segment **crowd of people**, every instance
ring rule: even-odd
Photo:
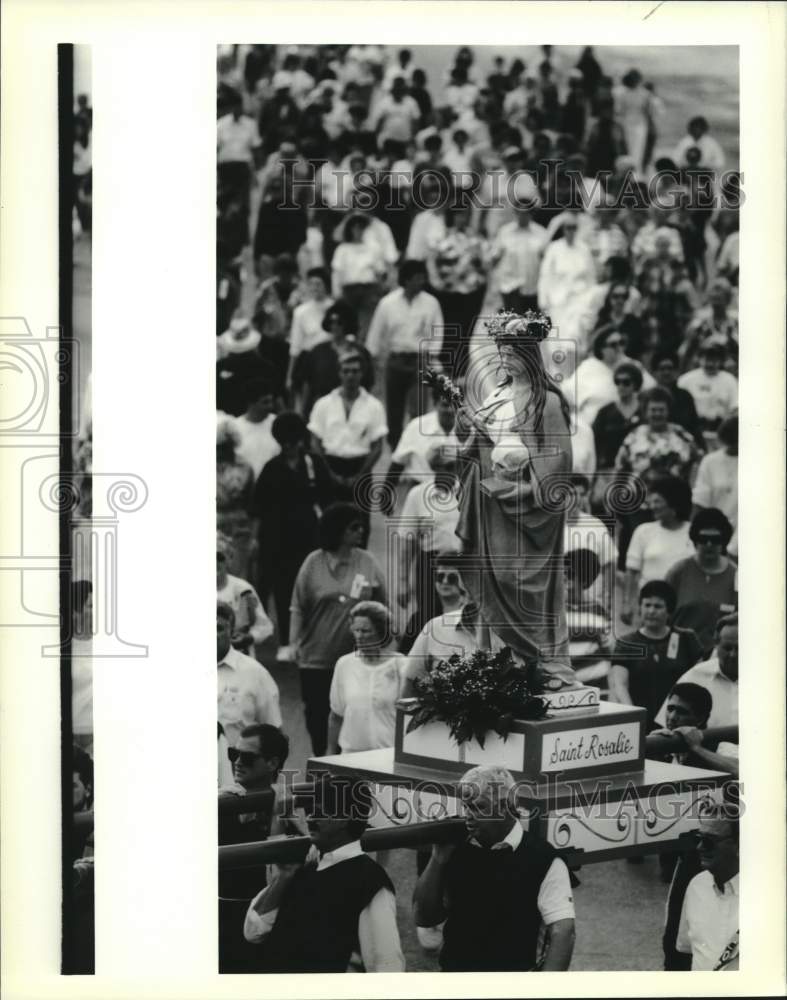
[[[472,596],[457,530],[461,471],[456,404],[423,384],[427,368],[442,370],[469,394],[470,360],[482,347],[484,316],[542,310],[553,327],[543,344],[545,365],[561,383],[571,420],[572,470],[565,483],[564,576],[572,667],[578,679],[605,689],[610,700],[646,709],[648,729],[681,737],[680,762],[737,775],[737,744],[703,747],[705,728],[737,726],[738,179],[705,117],[697,113],[673,150],[659,143],[666,105],[636,68],[615,81],[588,47],[572,67],[563,52],[544,45],[537,65],[495,57],[484,73],[477,50],[459,48],[443,80],[429,80],[416,50],[373,46],[252,46],[223,46],[218,65],[217,326],[217,622],[219,790],[225,796],[273,789],[289,752],[272,668],[297,669],[306,728],[316,757],[393,746],[396,701],[414,691],[415,680],[447,654],[491,647],[497,640]],[[437,925],[442,969],[508,970],[512,934],[527,942],[515,968],[569,968],[574,930],[568,872],[503,809],[489,827],[473,819],[473,796],[485,797],[488,775],[475,774],[468,807],[469,843],[512,847],[502,854],[436,847],[419,876],[413,915],[423,944]],[[390,877],[356,845],[365,817],[308,821],[320,855],[312,867],[282,866],[264,891],[250,893],[242,930],[270,972],[346,969],[355,946],[366,969],[403,969]],[[737,897],[737,826],[723,814],[707,820],[691,862],[664,859],[661,875],[672,882],[664,967],[713,968],[729,940],[728,892]],[[511,886],[529,903],[517,912],[501,903],[480,951],[476,913],[488,911],[490,885],[506,900]],[[335,919],[336,935],[321,953],[306,927]],[[306,901],[317,893],[343,905],[310,911]],[[538,923],[552,930],[539,960]],[[339,812],[344,792],[325,790]],[[369,540],[384,536],[383,559]]]

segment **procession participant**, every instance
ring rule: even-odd
[[[402,638],[400,647],[403,653],[407,653],[415,637],[426,622],[440,611],[439,599],[434,590],[433,563],[439,553],[457,553],[462,546],[456,532],[459,517],[459,504],[456,448],[433,444],[427,457],[434,478],[416,484],[409,490],[402,509],[398,534],[402,547],[399,563],[399,603],[405,610],[413,597],[415,606]]]
[[[563,556],[564,511],[547,505],[551,486],[569,475],[572,463],[569,406],[556,382],[546,372],[540,344],[549,334],[552,322],[546,315],[500,313],[485,325],[496,346],[496,356],[480,351],[470,376],[472,385],[494,371],[498,362],[505,378],[479,407],[467,400],[457,414],[457,434],[463,442],[465,466],[460,493],[460,518],[457,530],[465,554],[484,562],[483,579],[468,579],[471,596],[481,609],[482,617],[520,661],[538,661],[542,681],[550,691],[576,684],[568,652],[563,576],[554,563]],[[498,560],[501,555],[512,556],[519,554],[528,557],[516,566]]]
[[[514,181],[515,221],[503,224],[496,234],[493,246],[497,284],[502,294],[504,308],[520,312],[538,308],[538,280],[543,254],[548,242],[546,230],[532,220],[533,210],[540,205],[540,195],[530,175],[523,174]]]
[[[427,342],[429,352],[433,354],[440,350],[443,333],[443,318],[437,299],[424,290],[427,276],[425,263],[406,259],[399,267],[399,288],[385,295],[377,306],[368,333],[366,346],[372,357],[379,361],[385,355],[385,392],[389,443],[394,450],[401,435],[406,410],[411,417],[420,415],[423,395],[419,390],[419,369],[424,359],[420,357],[423,342]]]
[[[675,591],[667,584],[657,579],[643,585],[639,595],[639,628],[619,639],[613,651],[609,682],[610,700],[625,705],[636,705],[646,709],[648,729],[653,726],[655,717],[667,694],[690,666],[697,662],[702,652],[697,638],[691,630],[678,629],[670,626],[670,619],[675,607]]]
[[[335,503],[324,510],[319,526],[319,548],[309,554],[300,568],[293,588],[289,637],[293,656],[298,665],[305,720],[315,757],[323,756],[326,750],[330,687],[334,666],[340,657],[352,651],[353,641],[348,625],[352,609],[358,602],[369,600],[385,601],[385,577],[375,558],[360,547],[365,530],[361,512],[351,504]]]
[[[715,629],[716,655],[707,660],[697,663],[682,675],[678,680],[682,683],[691,682],[703,686],[711,693],[713,705],[708,723],[709,727],[738,726],[738,613],[720,617]],[[664,725],[666,720],[666,705],[662,705],[656,717],[656,722],[660,725]]]
[[[692,500],[696,510],[711,508],[718,508],[723,512],[733,527],[733,534],[727,545],[728,552],[735,558],[738,551],[737,533],[738,513],[738,415],[733,415],[719,426],[717,435],[721,447],[701,458],[693,488]]]
[[[232,608],[235,615],[235,631],[232,638],[232,643],[234,648],[253,656],[255,646],[261,644],[273,634],[273,625],[263,609],[261,602],[253,586],[247,581],[228,572],[228,566],[232,561],[234,550],[231,540],[221,532],[217,533],[216,552],[217,600],[227,604]]]
[[[429,412],[413,418],[405,427],[386,474],[386,495],[382,512],[389,516],[394,510],[394,490],[399,482],[403,480],[410,486],[433,478],[433,471],[427,457],[434,446],[457,447],[458,443],[454,430],[455,418],[454,408],[450,402],[443,399],[437,391],[433,390],[434,407]]]
[[[233,425],[240,438],[240,442],[236,447],[236,456],[250,465],[256,480],[265,464],[278,453],[280,449],[272,434],[272,426],[276,417],[275,408],[276,404],[274,387],[271,383],[260,379],[253,379],[246,383],[246,408],[244,413],[236,418]]]
[[[332,474],[336,494],[341,500],[353,501],[355,494],[355,486],[360,477],[371,471],[382,453],[383,440],[388,430],[383,404],[362,387],[363,365],[361,354],[345,354],[340,361],[341,386],[317,400],[311,412],[308,428],[312,436],[312,450],[324,458]]]
[[[327,311],[333,304],[333,300],[328,296],[329,282],[328,272],[322,267],[313,267],[307,272],[306,279],[307,291],[310,297],[294,309],[292,326],[289,335],[289,362],[286,380],[286,387],[289,392],[293,387],[293,374],[298,357],[303,353],[328,340],[331,332],[325,327],[324,320]]]
[[[689,535],[696,549],[695,554],[674,564],[664,578],[676,591],[676,610],[672,624],[693,630],[699,639],[705,655],[710,655],[714,644],[714,629],[720,615],[732,613],[738,605],[738,568],[726,555],[726,548],[732,536],[732,526],[722,512],[712,507],[698,511],[692,520]]]
[[[367,783],[359,779],[325,775],[315,784],[314,803],[309,807],[308,827],[314,845],[305,863],[276,865],[272,882],[253,899],[248,909],[244,927],[245,940],[261,944],[260,972],[307,973],[356,971],[377,972],[402,972],[405,968],[397,925],[394,887],[383,868],[362,851],[359,838],[367,825],[371,807],[371,793]]]
[[[217,602],[216,618],[217,640],[218,720],[222,726],[230,747],[235,745],[243,728],[252,723],[266,723],[279,727],[282,721],[279,703],[279,691],[275,682],[265,667],[250,657],[231,647],[231,640],[235,625],[235,616],[231,606],[222,602]]]
[[[393,746],[397,701],[401,695],[405,660],[402,654],[392,650],[392,617],[388,608],[379,602],[365,600],[354,607],[350,616],[350,628],[356,649],[338,659],[333,675],[329,697],[331,710],[328,725],[328,754],[347,753]]]
[[[402,697],[412,697],[415,693],[414,679],[425,676],[433,665],[455,654],[463,657],[480,648],[484,637],[478,606],[468,600],[468,594],[461,575],[461,557],[447,554],[437,555],[435,562],[435,589],[442,605],[442,613],[428,621],[415,639],[408,655]],[[503,645],[497,640],[495,649]]]
[[[273,791],[279,774],[289,754],[289,739],[279,728],[266,724],[256,724],[243,728],[235,747],[228,747],[227,754],[233,768],[233,775],[237,790],[233,789],[228,790],[240,795],[251,795],[261,792]],[[223,845],[264,840],[273,833],[281,832],[283,824],[277,819],[277,814],[282,811],[282,804],[272,797],[269,808],[255,811],[225,815],[219,814],[219,843]]]
[[[322,511],[335,500],[334,486],[329,469],[321,457],[308,451],[309,434],[304,420],[297,413],[285,412],[277,416],[272,427],[272,435],[281,448],[281,453],[267,463],[257,480],[252,501],[252,510],[259,525],[258,543],[260,591],[265,596],[273,593],[279,646],[276,661],[285,662],[293,660],[289,642],[290,604],[294,582],[304,559],[318,545],[318,524]]]
[[[251,466],[237,455],[236,449],[240,443],[240,435],[231,419],[224,414],[217,414],[216,443],[216,525],[218,530],[232,540],[234,555],[227,569],[244,579],[251,575],[252,559],[256,546],[250,509],[250,505],[254,482],[254,475]]]
[[[301,353],[293,370],[293,388],[302,394],[302,414],[308,419],[315,401],[341,385],[341,360],[345,355],[356,354],[360,356],[362,365],[361,386],[370,393],[374,384],[374,368],[370,354],[356,337],[358,330],[358,321],[354,311],[344,300],[339,300],[328,307],[322,322],[328,338],[310,349]]]
[[[414,917],[418,927],[433,927],[445,920],[440,964],[442,971],[567,971],[574,947],[574,907],[568,869],[549,844],[524,831],[516,811],[514,778],[504,767],[482,766],[466,771],[459,785],[468,837],[461,845],[433,845],[431,859],[419,878],[414,893]],[[539,939],[542,923],[545,927],[545,951],[539,956]]]
[[[715,430],[723,419],[728,418],[738,407],[738,379],[732,374],[722,368],[727,356],[727,351],[723,345],[712,340],[700,346],[697,352],[699,366],[681,375],[678,380],[678,386],[691,393],[696,409],[704,430],[709,431]]]
[[[672,476],[649,480],[646,501],[648,510],[653,519],[635,527],[629,544],[621,531],[617,542],[624,555],[626,572],[621,617],[624,623],[631,624],[636,596],[643,584],[656,580],[664,580],[673,565],[692,554],[689,517],[691,512],[690,489],[687,483]],[[630,520],[628,515],[625,520],[621,516],[622,528],[626,527]],[[636,512],[640,520],[644,512]]]
[[[705,444],[701,425],[692,394],[686,389],[680,387],[678,383],[680,366],[677,355],[667,351],[657,351],[651,359],[651,369],[659,386],[667,390],[671,396],[670,417],[672,422],[681,426],[692,435],[699,447],[704,448]]]
[[[642,370],[631,361],[623,361],[614,369],[613,378],[618,398],[604,405],[598,410],[592,425],[596,451],[598,471],[608,472],[614,468],[615,460],[622,444],[632,429],[639,424],[641,418],[639,395],[643,382]]]
[[[739,818],[728,808],[717,806],[700,818],[697,836],[700,863],[703,869],[689,884],[684,898],[675,950],[691,957],[691,971],[737,971],[739,964]]]
[[[612,618],[612,603],[615,591],[615,572],[617,557],[617,550],[611,533],[602,520],[591,513],[589,508],[590,490],[590,480],[585,475],[573,473],[570,481],[573,494],[573,501],[567,510],[564,537],[564,550],[567,555],[576,550],[590,550],[598,560],[599,566],[598,576],[592,584],[589,596],[594,598],[602,604],[608,616]]]

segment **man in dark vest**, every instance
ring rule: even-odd
[[[468,838],[459,845],[434,845],[428,866],[420,876],[414,894],[416,926],[432,927],[445,920],[440,964],[443,971],[563,971],[569,968],[574,942],[574,907],[568,870],[551,846],[525,832],[517,816],[514,778],[504,767],[484,766],[471,769],[462,778],[459,789],[466,818]],[[541,928],[545,928],[543,949],[538,953]]]
[[[405,971],[397,926],[394,888],[383,868],[361,851],[359,837],[366,827],[372,804],[370,786],[361,779],[324,775],[315,784],[313,799],[307,810],[309,833],[314,843],[304,864],[279,864],[268,886],[252,900],[245,919],[244,934],[247,941],[261,943],[262,953],[258,971],[277,973],[317,973],[357,971],[357,952],[365,972]]]

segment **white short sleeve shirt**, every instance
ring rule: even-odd
[[[354,652],[341,657],[337,662],[330,689],[330,705],[333,712],[342,717],[343,721],[339,736],[339,744],[343,752],[349,752],[391,747],[394,742],[395,716],[395,704],[401,693],[406,658],[397,652],[373,665],[368,665]]]

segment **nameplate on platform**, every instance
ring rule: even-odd
[[[545,773],[582,769],[636,761],[640,754],[640,725],[637,721],[618,724],[545,733],[542,738],[541,770]]]

